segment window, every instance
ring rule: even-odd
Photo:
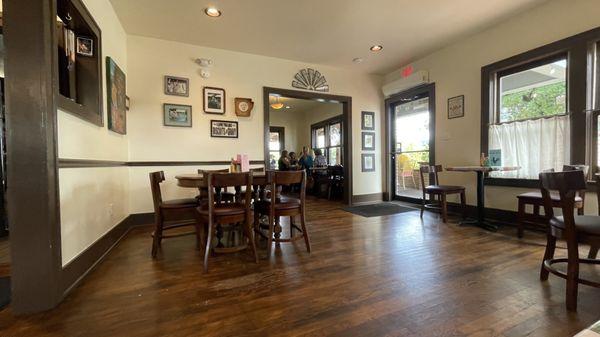
[[[285,147],[285,131],[284,127],[270,127],[269,134],[269,161],[270,169],[277,169],[277,163],[280,157],[280,153]]]
[[[312,125],[311,127],[312,141],[311,141],[313,149],[320,149],[323,154],[327,159],[329,165],[342,165],[343,138],[342,121],[342,116],[337,116],[332,118]]]

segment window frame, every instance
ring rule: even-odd
[[[277,133],[279,134],[280,144],[279,155],[281,155],[281,150],[282,152],[285,148],[285,127],[275,126],[270,126],[269,129],[269,134],[272,133]],[[273,152],[275,152],[270,149],[270,144],[267,144],[269,154]]]
[[[338,115],[331,118],[315,123],[311,125],[311,146],[313,149],[317,149],[316,129],[325,128],[325,148],[319,148],[323,150],[323,154],[326,158],[329,166],[329,152],[330,148],[338,148],[341,150],[339,152],[340,158],[339,162],[343,164],[344,160],[343,154],[344,148],[344,130],[343,115]],[[330,126],[339,123],[340,125],[340,145],[331,146],[330,135]]]
[[[567,113],[570,117],[570,163],[591,165],[591,141],[592,137],[590,101],[589,96],[591,72],[590,61],[590,44],[600,39],[600,27],[548,44],[482,67],[481,72],[481,118],[480,153],[488,153],[489,133],[489,122],[495,120],[497,101],[497,92],[495,87],[500,74],[515,69],[527,68],[536,62],[546,63],[549,59],[563,55],[567,55],[567,95],[566,99]],[[485,185],[533,188],[539,188],[539,179],[505,178],[485,177]],[[586,130],[584,135],[580,130]]]

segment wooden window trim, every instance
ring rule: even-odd
[[[313,149],[317,149],[316,138],[316,130],[321,128],[325,128],[325,145],[323,154],[326,158],[329,164],[329,148],[340,148],[340,162],[343,162],[344,136],[343,119],[343,115],[338,115],[327,119],[313,124],[311,124],[311,145]],[[330,125],[336,124],[340,123],[340,145],[331,146],[330,141],[330,133],[329,129]]]

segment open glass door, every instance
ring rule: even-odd
[[[412,90],[394,97],[394,102],[390,103],[391,139],[391,162],[393,199],[421,199],[422,195],[419,169],[420,165],[429,165],[433,163],[434,129],[434,123],[432,119],[434,115],[434,99],[432,95],[432,87],[428,86],[419,90]],[[428,183],[428,177],[424,176],[426,186]]]

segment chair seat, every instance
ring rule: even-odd
[[[522,199],[539,199],[539,202],[542,202],[542,197],[541,192],[537,191],[531,191],[533,192],[529,192],[523,193],[518,195],[517,198]],[[552,201],[559,202],[560,198],[559,194],[555,192],[551,192],[550,195]],[[575,196],[575,202],[582,202],[582,198],[579,196]]]
[[[445,192],[457,192],[464,191],[465,187],[461,186],[443,185],[430,185],[425,187],[425,191],[428,192],[440,192],[438,193]]]
[[[198,202],[197,199],[193,198],[186,198],[184,199],[178,199],[163,201],[161,205],[162,208],[175,208],[188,207],[197,206]]]
[[[581,232],[589,235],[600,236],[600,216],[588,216],[585,215],[581,216],[574,216],[575,222],[576,227],[578,232]],[[559,228],[563,230],[565,229],[564,219],[563,216],[558,216],[550,220],[550,224],[555,227]]]
[[[246,209],[244,205],[234,204],[220,204],[215,206],[214,211],[215,216],[221,216],[240,215],[245,213]],[[208,206],[205,206],[198,208],[198,212],[202,215],[208,216]]]
[[[288,209],[292,209],[300,207],[301,203],[300,199],[282,196],[282,197],[276,200],[275,205],[275,209],[280,210]],[[271,203],[271,199],[266,198],[255,203],[255,209],[264,210],[269,210]]]

